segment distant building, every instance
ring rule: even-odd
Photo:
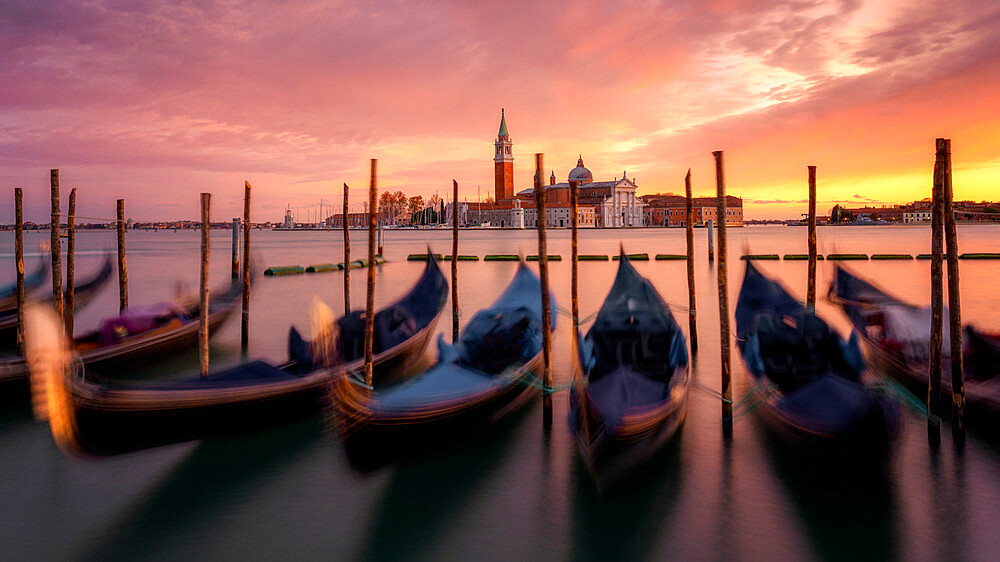
[[[648,226],[683,227],[686,221],[686,197],[672,194],[650,194],[641,197],[645,204],[645,221]],[[718,198],[711,197],[692,198],[694,226],[702,226],[708,221],[717,222],[717,210]],[[743,213],[743,203],[741,198],[734,196],[726,195],[726,226],[744,226]]]
[[[291,209],[287,209],[284,217],[283,228],[290,229],[295,228],[295,223],[294,218],[290,210]]]
[[[930,223],[932,216],[932,210],[914,210],[912,211],[907,211],[903,212],[903,223]]]
[[[608,228],[644,226],[643,202],[636,197],[637,186],[634,179],[628,179],[624,171],[622,177],[607,181],[594,182],[592,172],[585,167],[581,155],[575,168],[570,171],[566,182],[556,183],[554,169],[544,189],[546,209],[546,226],[558,228],[571,226],[569,194],[570,181],[578,182],[578,226]],[[481,224],[488,223],[493,226],[516,228],[535,228],[538,224],[534,187],[515,193],[512,143],[502,110],[499,132],[494,145],[495,195],[493,203],[459,203],[459,222],[468,224],[472,219]],[[450,225],[450,204],[445,212]]]

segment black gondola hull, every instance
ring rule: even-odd
[[[581,420],[578,411],[576,416],[577,422],[576,441],[581,457],[600,491],[610,489],[620,484],[667,444],[672,439],[681,427],[686,416],[687,404],[687,394],[677,403],[668,404],[664,409],[661,419],[650,429],[630,438],[617,438],[599,426],[600,421],[588,407],[586,424],[591,428],[595,428],[587,437],[579,430]]]
[[[423,419],[410,421],[398,419],[373,417],[344,437],[344,445],[352,468],[363,473],[370,472],[388,464],[411,458],[428,451],[471,437],[491,424],[495,423],[524,406],[539,394],[538,390],[525,384],[513,384],[472,405],[450,412],[427,412]]]

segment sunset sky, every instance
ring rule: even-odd
[[[255,186],[254,221],[279,220],[287,204],[303,215],[322,199],[340,204],[342,182],[352,185],[354,203],[363,201],[370,158],[379,158],[379,187],[424,196],[448,191],[453,177],[469,201],[493,191],[492,146],[503,106],[514,145],[516,187],[531,187],[533,153],[540,152],[562,182],[580,153],[598,181],[628,172],[643,193],[682,192],[684,171],[691,167],[696,194],[714,194],[712,150],[725,150],[729,192],[744,198],[747,218],[791,218],[805,211],[806,165],[817,164],[821,214],[836,202],[899,202],[929,197],[935,136],[953,139],[956,199],[1000,199],[1000,6],[996,0],[921,1],[697,0],[553,4],[528,0],[493,2],[274,2],[94,1],[74,3],[4,0],[0,12],[0,182],[10,191],[0,204],[0,222],[13,222],[13,186],[25,188],[27,220],[48,221],[48,169],[60,167],[64,192],[77,186],[80,216],[113,217],[115,198],[126,197],[129,216],[137,220],[196,219],[199,191],[213,192],[213,217],[221,221],[240,214],[243,179]]]

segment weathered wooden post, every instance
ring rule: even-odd
[[[732,434],[732,392],[730,350],[730,330],[728,298],[726,233],[726,196],[724,174],[723,151],[716,151],[712,153],[715,159],[717,186],[718,254],[718,265],[717,269],[719,297],[720,333],[722,403],[723,427],[724,434],[728,436]]]
[[[714,255],[713,232],[714,222],[718,221],[708,220],[705,225],[706,227],[708,242],[708,259],[710,263],[714,261]]]
[[[929,347],[927,407],[928,407],[928,438],[932,447],[937,447],[940,441],[940,409],[942,366],[942,334],[943,298],[942,259],[944,210],[943,203],[944,170],[941,153],[937,152],[935,161],[932,192],[931,281],[931,327]]]
[[[383,219],[380,219],[378,223],[378,234],[377,255],[382,256],[383,254],[383,248],[384,230]]]
[[[546,231],[546,207],[545,192],[542,182],[543,154],[536,152],[535,157],[536,171],[534,181],[534,192],[536,205],[539,273],[541,288],[542,314],[543,362],[543,386],[547,389],[552,388],[551,367],[551,307],[549,289],[548,265]],[[552,402],[551,395],[546,391],[543,398],[543,423],[546,428],[551,427],[552,417]]]
[[[351,309],[350,296],[350,246],[349,223],[349,187],[345,182],[343,185],[343,226],[344,248],[344,315],[349,314]]]
[[[458,250],[459,246],[458,241],[458,185],[456,180],[453,180],[453,188],[452,231],[453,237],[451,267],[452,303],[452,334],[453,342],[457,342],[459,335],[459,318],[458,295],[457,282],[458,284]]]
[[[63,318],[64,304],[62,281],[61,256],[60,223],[59,169],[51,169],[50,174],[51,200],[50,244],[52,269],[52,289],[54,310],[59,318]]]
[[[23,193],[21,188],[15,188],[15,249],[16,271],[16,295],[17,329],[16,339],[18,355],[24,356],[24,320],[25,298],[25,279],[23,255]]]
[[[200,364],[200,372],[202,377],[206,377],[209,371],[209,320],[210,314],[209,273],[210,239],[210,193],[201,193],[201,246],[200,291],[199,338]]]
[[[571,273],[571,311],[573,322],[573,328],[574,338],[578,338],[579,334],[578,280],[578,182],[574,180],[569,181],[570,190],[571,234],[571,264],[572,268]]]
[[[374,265],[375,261],[376,212],[377,188],[377,159],[371,159],[371,166],[368,213],[368,256],[369,264],[367,270],[366,330],[365,335],[365,361],[364,365],[365,383],[370,387],[373,383],[373,360],[374,326],[375,278],[376,269]]]
[[[240,220],[239,218],[232,218],[232,241],[231,278],[236,280],[239,275],[239,242]]]
[[[953,189],[951,159],[951,146],[950,139],[937,139],[937,152],[943,160],[943,190],[944,228],[947,260],[951,357],[952,393],[952,432],[955,443],[961,445],[965,441],[964,410],[965,400],[963,343],[958,254],[957,233],[953,205]]]
[[[251,237],[251,221],[250,217],[251,185],[245,180],[244,208],[243,225],[243,252],[242,275],[243,289],[241,339],[241,348],[244,353],[248,351],[249,335],[250,291],[250,281],[251,273],[250,269]]]
[[[125,237],[124,199],[117,199],[117,244],[118,266],[120,306],[120,311],[128,307],[128,286],[126,262]]]
[[[694,235],[693,231],[694,223],[693,201],[690,168],[685,177],[686,211],[685,227],[686,233],[687,267],[687,277],[689,293],[689,322],[690,344],[692,354],[697,353],[698,345],[696,314],[695,280],[694,267]]]
[[[66,277],[64,323],[67,337],[72,338],[74,330],[75,296],[75,261],[74,257],[75,253],[75,224],[76,188],[73,188],[69,196],[67,222],[67,245],[66,268]]]
[[[808,250],[809,256],[808,261],[807,290],[806,305],[809,310],[815,312],[816,288],[817,249],[816,228],[816,166],[811,165],[807,167],[808,171],[808,194],[809,198],[808,209]]]

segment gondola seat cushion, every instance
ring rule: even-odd
[[[419,332],[420,328],[414,318],[404,307],[394,306],[375,313],[374,330],[373,353],[380,353],[404,342]],[[348,362],[364,357],[364,351],[366,322],[363,311],[353,311],[338,320],[340,335],[338,348],[343,361]]]
[[[540,318],[525,306],[512,309],[486,309],[477,313],[462,332],[460,360],[463,364],[486,373],[497,374],[502,372],[511,365],[521,364],[531,359],[540,349]]]
[[[806,385],[832,367],[834,372],[843,376],[856,379],[858,372],[854,365],[848,365],[840,337],[821,319],[808,311],[787,315],[764,311],[756,316],[751,334],[756,338],[754,344],[760,348],[751,347],[747,351],[759,352],[759,358],[763,363],[763,370],[771,381],[777,385],[781,391],[787,393]],[[760,365],[755,356],[750,366]]]
[[[865,387],[840,376],[821,376],[780,398],[776,408],[793,424],[813,432],[837,435],[851,431],[866,415],[874,402]]]
[[[183,308],[173,303],[165,302],[149,306],[125,308],[117,317],[105,319],[98,329],[99,339],[101,346],[115,345],[125,338],[153,330],[176,320],[183,322],[189,320]]]
[[[622,365],[599,379],[590,383],[589,393],[595,408],[607,425],[606,430],[613,431],[627,414],[629,409],[651,405],[669,398],[669,383],[652,379],[646,375],[626,366]]]
[[[654,379],[667,382],[672,376],[677,364],[686,363],[686,347],[683,354],[676,347],[675,335],[679,332],[671,327],[665,327],[658,323],[654,323],[652,318],[639,318],[632,316],[617,322],[606,321],[602,326],[595,326],[589,335],[594,347],[594,367],[589,376],[592,381],[601,378],[621,365],[628,365]]]

